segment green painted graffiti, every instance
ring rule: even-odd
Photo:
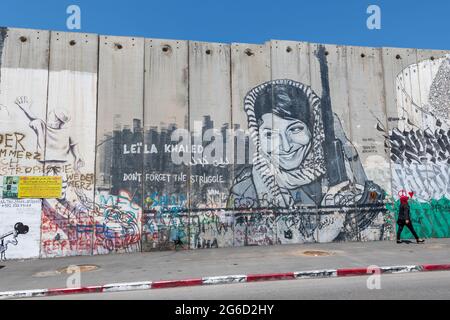
[[[446,238],[450,237],[450,200],[444,197],[439,200],[433,199],[429,202],[424,203],[414,200],[410,200],[409,202],[411,210],[411,218],[415,229],[419,236],[423,238]],[[397,220],[400,201],[398,200],[394,203],[389,203],[385,206],[389,211],[395,214],[395,221]],[[403,239],[409,239],[414,238],[410,232],[409,229],[405,228],[401,237]]]

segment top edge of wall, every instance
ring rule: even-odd
[[[4,26],[0,25],[0,28],[4,28],[8,30],[15,31],[19,31],[28,32],[32,31],[39,32],[50,32],[50,30],[42,29],[24,28],[16,27],[12,27]]]
[[[176,39],[164,38],[158,38],[137,36],[129,35],[131,36],[121,35],[101,34],[77,31],[67,31],[51,30],[27,28],[2,26],[0,24],[0,28],[5,28],[8,30],[38,31],[55,33],[74,34],[83,34],[92,36],[105,37],[123,38],[146,39],[144,40],[150,39],[164,41],[182,41],[197,44],[211,44],[234,45],[240,44],[245,45],[258,45],[263,46],[275,42],[295,43],[302,44],[308,44],[312,46],[319,45],[339,47],[349,47],[363,49],[375,49],[398,50],[412,50],[431,51],[445,53],[450,52],[450,49],[428,48],[394,47],[396,46],[378,46],[374,47],[368,46],[363,46],[347,44],[325,43],[314,42],[299,40],[270,39],[262,43],[258,42],[254,43],[234,42],[226,43],[228,42],[216,42],[197,40]]]

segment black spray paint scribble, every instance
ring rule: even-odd
[[[450,130],[437,129],[433,131],[429,129],[424,130],[416,129],[400,131],[400,130],[396,128],[391,131],[389,136],[388,145],[391,151],[391,160],[395,163],[399,163],[400,164],[405,162],[419,164],[443,162],[450,163]]]
[[[442,128],[443,124],[441,120],[437,119],[435,125],[436,129],[432,131],[429,127],[424,130],[419,128],[418,129],[402,130],[395,128],[386,135],[386,130],[379,120],[377,124],[377,130],[384,133],[386,149],[390,152],[391,161],[396,164],[430,164],[445,163],[450,164],[450,130],[446,130]]]

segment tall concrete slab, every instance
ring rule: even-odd
[[[317,224],[316,210],[316,206],[313,202],[307,203],[301,197],[299,189],[301,183],[297,187],[289,191],[294,201],[294,203],[286,208],[279,208],[279,210],[275,210],[276,220],[277,243],[284,244],[314,242],[314,229]],[[273,81],[292,81],[301,86],[309,87],[311,83],[310,61],[309,57],[310,51],[310,43],[289,41],[271,40],[271,72]],[[278,87],[293,88],[291,85],[276,85],[272,91],[274,99],[272,102],[272,111],[274,115],[281,116],[274,110],[279,106],[281,102]],[[280,130],[280,136],[288,135],[287,130],[280,128],[276,117],[272,116],[272,123],[274,131]],[[298,94],[289,95],[289,99],[298,99]],[[309,133],[310,130],[310,123],[305,120],[307,129]],[[310,150],[308,153],[313,157],[314,151]],[[274,156],[272,162],[276,163],[277,161]],[[291,139],[289,146],[294,145]],[[283,170],[282,165],[279,170]],[[273,143],[277,144],[276,139]]]
[[[231,73],[232,79],[231,83],[232,99],[233,113],[232,111],[233,124],[241,129],[247,129],[248,127],[246,114],[244,108],[244,100],[247,93],[253,88],[267,81],[271,80],[270,51],[270,46],[268,43],[260,45],[256,44],[236,43],[231,43]]]
[[[227,231],[232,224],[225,210],[228,196],[232,181],[229,156],[233,151],[227,151],[226,135],[231,126],[231,97],[230,46],[226,44],[214,43],[189,42],[189,113],[190,129],[192,137],[190,170],[191,174],[189,199],[191,211],[190,216],[190,248],[199,248],[222,247],[232,245],[233,238]]]
[[[146,150],[144,154],[144,207],[142,245],[145,251],[174,249],[175,241],[179,240],[187,247],[189,242],[188,215],[189,157],[183,158],[190,146],[189,126],[188,121],[189,112],[188,77],[189,73],[188,52],[188,41],[182,41],[155,39],[146,39],[145,46],[145,92],[144,115],[144,145]]]
[[[401,99],[401,95],[399,94],[405,86],[405,78],[401,76],[403,72],[406,72],[408,66],[416,63],[416,49],[396,48],[382,48],[383,60],[383,64],[386,101],[387,128],[381,128],[379,129],[392,130],[394,127],[403,130],[406,123],[404,123],[404,114],[406,110],[405,99]]]
[[[44,176],[43,167],[45,148],[45,134],[37,136],[33,126],[40,119],[45,122],[47,101],[49,39],[50,35],[48,31],[24,29],[11,29],[1,28],[0,33],[0,183],[3,189],[4,176]],[[24,200],[2,199],[4,190],[0,190],[0,234],[4,235],[14,230],[17,223],[21,223],[30,228],[26,234],[19,234],[17,238],[11,235],[1,239],[7,245],[1,249],[2,259],[31,258],[39,258],[40,246],[41,222],[41,200],[37,199]],[[13,237],[17,240],[15,244]]]
[[[94,197],[95,163],[95,136],[96,128],[98,37],[92,34],[51,32],[47,120],[36,125],[38,135],[46,133],[45,162],[45,174],[52,176],[62,176],[63,184],[63,191],[60,199],[43,199],[42,236],[41,257],[51,257],[77,255],[87,255],[92,253]]]
[[[341,194],[347,193],[352,194],[356,192],[354,184],[364,184],[364,176],[363,169],[358,158],[357,152],[351,141],[351,130],[349,108],[349,91],[347,77],[347,51],[345,46],[310,44],[311,87],[315,93],[321,100],[321,121],[324,128],[324,141],[321,149],[313,150],[318,161],[323,157],[326,173],[318,175],[317,179],[320,183],[322,189],[316,202],[318,209],[318,214],[316,234],[316,241],[320,242],[339,241],[346,239],[353,239],[357,233],[354,214],[356,204],[342,200]]]
[[[235,136],[234,143],[234,166],[233,170],[234,182],[229,194],[228,208],[234,208],[234,246],[254,245],[259,244],[263,245],[276,243],[275,226],[273,222],[274,218],[272,211],[261,208],[257,212],[253,212],[248,209],[260,207],[256,200],[243,196],[240,190],[245,177],[252,171],[255,148],[249,129],[248,115],[245,111],[245,100],[248,93],[254,88],[266,82],[271,80],[270,44],[259,45],[240,43],[232,43],[231,48],[231,76],[232,110],[233,127]],[[262,228],[266,228],[268,225],[271,232],[262,232]]]
[[[423,126],[424,115],[419,110],[422,99],[416,49],[391,49],[395,54],[396,66],[401,70],[395,70],[395,77],[392,79],[386,79],[386,91],[390,93],[393,87],[397,98],[393,101],[387,94],[387,114],[394,113],[393,117],[388,118],[388,126],[391,125],[391,130],[388,144],[391,148],[392,192],[393,196],[400,196],[400,191],[415,191],[417,199],[428,199],[428,187],[427,179],[420,179],[416,180],[411,170],[416,171],[418,163],[413,164],[409,158],[417,147],[409,135],[415,133],[417,129]],[[385,79],[392,72],[389,68],[395,66],[387,66]],[[415,156],[418,162],[421,153],[418,149]],[[386,56],[385,63],[390,62]],[[420,170],[425,176],[427,172]],[[394,120],[392,125],[390,120]]]
[[[379,139],[379,132],[377,129],[377,124],[386,124],[384,88],[383,71],[381,55],[381,49],[357,47],[347,47],[349,100],[351,119],[352,140],[359,153],[363,165],[366,169],[367,178],[379,184],[386,190],[390,190],[388,163],[383,141]]]
[[[409,125],[407,121],[406,113],[411,100],[407,99],[404,95],[406,88],[410,88],[410,81],[405,81],[409,78],[403,74],[408,72],[409,66],[416,63],[416,50],[404,48],[382,48],[384,77],[387,126],[379,125],[378,129],[380,133],[384,138],[386,152],[390,155],[391,177],[391,188],[388,192],[391,200],[398,198],[398,193],[404,189],[408,189],[405,184],[408,176],[404,170],[404,165],[403,154],[405,150],[403,132]],[[395,235],[395,225],[397,208],[391,208],[386,213],[386,223],[385,230],[391,240]]]
[[[309,43],[305,42],[286,41],[278,40],[271,40],[271,54],[272,70],[271,68],[272,79],[288,79],[300,82],[309,85],[311,80],[309,63],[310,49]]]
[[[98,117],[97,130],[97,162],[96,183],[95,240],[93,250],[94,254],[103,254],[113,252],[136,252],[141,250],[141,227],[143,200],[143,155],[145,151],[143,144],[144,58],[144,38],[100,36],[99,41]]]
[[[351,141],[357,152],[359,161],[363,169],[362,175],[364,184],[358,182],[353,186],[357,191],[354,199],[357,209],[355,217],[357,221],[358,235],[355,240],[359,241],[370,240],[379,240],[386,236],[384,232],[385,218],[385,209],[382,201],[391,188],[390,181],[390,169],[389,154],[385,148],[383,136],[379,131],[379,127],[387,127],[385,99],[385,92],[383,75],[382,54],[381,49],[356,47],[347,47],[347,74],[349,93],[349,105],[351,136]]]

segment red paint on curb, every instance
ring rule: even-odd
[[[350,276],[363,275],[367,274],[367,268],[355,268],[351,269],[338,269],[337,271],[337,275],[338,277],[345,276]]]
[[[103,286],[91,286],[91,287],[71,288],[54,289],[50,289],[46,292],[46,296],[60,295],[67,294],[89,293],[98,293],[102,292],[103,288]]]
[[[423,265],[421,266],[424,271],[437,271],[446,270],[450,270],[450,264],[442,264],[438,265]]]
[[[152,283],[151,285],[151,289],[166,288],[174,287],[191,286],[197,286],[202,285],[203,281],[200,277],[199,279],[178,280],[166,281],[157,281]]]
[[[265,281],[276,280],[286,280],[295,279],[295,276],[293,272],[291,273],[281,273],[265,274],[261,274],[247,275],[247,282]]]
[[[0,292],[0,299],[5,298],[20,298],[19,295],[32,294],[27,297],[40,296],[51,296],[69,294],[98,293],[109,292],[104,289],[111,289],[111,286],[126,286],[126,283],[122,283],[118,284],[110,284],[103,286],[92,286],[77,288],[67,288],[53,289],[31,290],[7,292]],[[334,272],[334,270],[318,270],[314,271],[307,271],[284,273],[260,274],[246,275],[246,282],[251,282],[277,280],[284,280],[297,279],[294,274],[305,274],[319,272]],[[203,281],[208,278],[201,278],[181,280],[157,281],[158,282],[149,283],[149,289],[167,288],[189,286],[200,286],[204,284]],[[389,268],[398,268],[407,267],[406,270],[414,271],[433,271],[450,270],[450,264],[423,264],[425,265],[406,266],[380,267],[381,270]],[[368,268],[348,268],[346,269],[337,269],[336,272],[337,276],[361,276],[371,274],[367,272]],[[235,277],[243,277],[240,275],[238,276],[225,276],[230,278]],[[132,285],[137,283],[128,283]],[[131,291],[131,289],[125,291]],[[214,278],[218,277],[210,277]]]

